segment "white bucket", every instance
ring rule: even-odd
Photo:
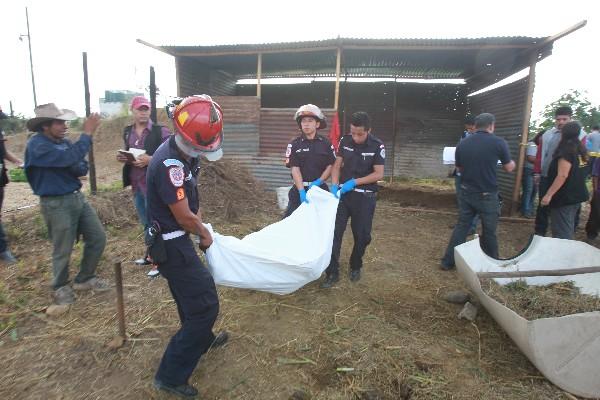
[[[288,187],[280,187],[276,188],[277,198],[278,207],[282,210],[288,209],[287,208],[289,199],[288,197],[288,193],[291,188],[291,186],[286,186]]]

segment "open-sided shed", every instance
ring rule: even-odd
[[[364,39],[340,38],[328,40],[280,43],[203,46],[155,46],[141,40],[139,42],[175,57],[178,95],[183,96],[204,93],[213,95],[225,110],[225,154],[249,166],[255,175],[271,188],[291,184],[291,179],[283,161],[286,143],[299,132],[292,116],[298,106],[308,103],[319,105],[330,119],[338,111],[343,134],[347,132],[351,113],[359,110],[368,112],[374,121],[373,133],[385,142],[387,147],[386,176],[443,177],[449,169],[441,164],[442,147],[455,145],[460,137],[464,115],[491,112],[497,116],[496,134],[505,138],[509,144],[512,156],[518,161],[518,173],[500,173],[500,188],[504,198],[516,204],[530,116],[536,63],[551,54],[554,41],[585,25],[584,21],[556,35],[547,37],[494,37],[470,39]],[[471,95],[527,68],[530,74],[514,82],[479,94]],[[268,78],[311,78],[307,83],[285,84],[264,84]],[[250,84],[242,84],[241,79],[255,80]]]

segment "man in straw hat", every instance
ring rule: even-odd
[[[74,243],[81,233],[85,244],[79,272],[74,280],[73,289],[81,291],[89,290],[106,291],[111,287],[104,281],[96,277],[95,273],[106,243],[106,236],[101,223],[95,211],[89,204],[81,191],[82,184],[79,178],[86,175],[88,171],[88,164],[85,158],[91,146],[93,135],[100,123],[99,114],[93,114],[83,122],[83,132],[78,141],[73,143],[65,138],[68,121],[78,118],[72,110],[59,109],[54,103],[39,105],[35,110],[36,117],[27,121],[27,128],[35,133],[28,141],[25,154],[25,172],[29,183],[34,193],[39,196],[41,209],[53,247],[52,255],[54,300],[58,304],[70,304],[74,302],[75,296],[69,284],[69,262]]]

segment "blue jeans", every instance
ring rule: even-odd
[[[138,216],[140,222],[144,228],[144,233],[145,243],[148,244],[148,230],[149,226],[147,214],[147,207],[146,197],[144,193],[137,189],[134,193],[134,202],[135,206]]]
[[[533,215],[534,200],[537,194],[537,191],[533,181],[533,170],[530,168],[523,168],[522,186],[521,209],[521,213],[524,215],[529,216]]]
[[[460,194],[459,196],[461,189],[461,176],[459,175],[455,175],[455,191],[457,199],[457,204],[460,211]],[[469,233],[473,233],[476,232],[476,229],[479,222],[479,216],[476,214],[473,218],[470,226]]]
[[[480,216],[482,225],[482,234],[480,240],[482,250],[489,256],[494,258],[498,258],[498,249],[496,233],[499,206],[498,197],[498,192],[481,193],[479,192],[468,192],[463,187],[460,192],[459,213],[458,221],[454,228],[452,235],[444,256],[441,263],[446,266],[455,266],[454,253],[454,248],[459,245],[465,242],[469,230],[474,217],[477,213]]]

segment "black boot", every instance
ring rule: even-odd
[[[320,287],[323,288],[329,288],[333,287],[335,283],[339,281],[339,275],[337,274],[332,274],[330,275],[326,275],[326,276],[325,280],[321,283]]]
[[[198,394],[198,390],[191,385],[187,384],[180,385],[176,386],[161,381],[155,378],[154,381],[154,388],[165,391],[179,396],[185,398],[195,398]]]
[[[360,269],[354,269],[356,270],[351,270],[350,273],[349,277],[350,281],[355,282],[359,281],[361,277],[361,274]]]

